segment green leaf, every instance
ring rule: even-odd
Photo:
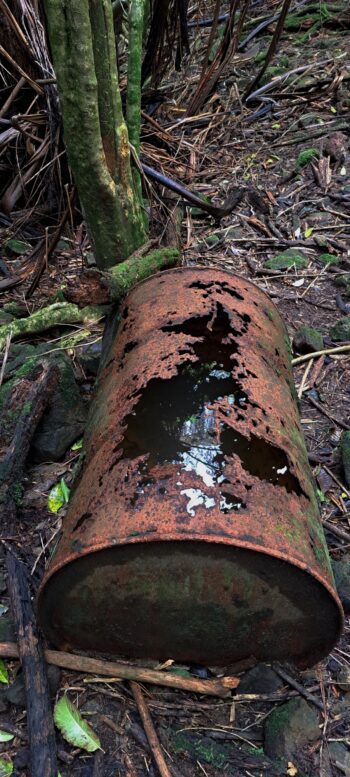
[[[64,500],[66,504],[69,502],[70,490],[67,486],[63,478],[62,478],[60,482],[62,493]]]
[[[9,682],[9,677],[7,668],[3,660],[1,658],[0,660],[0,682],[6,684],[10,683]]]
[[[48,497],[48,509],[53,513],[57,513],[69,500],[70,490],[67,486],[63,478],[62,478],[60,482],[55,485],[50,491]]]
[[[0,730],[0,742],[6,742],[11,741],[14,737],[14,735],[3,730]]]
[[[72,451],[80,450],[83,446],[83,439],[81,438],[72,445],[71,448]]]
[[[0,777],[7,777],[13,773],[13,764],[11,760],[0,759]]]
[[[307,238],[311,236],[313,232],[313,228],[311,227],[307,227],[309,228],[306,228],[304,233],[304,237]]]
[[[318,497],[320,503],[323,503],[328,501],[326,496],[322,490],[318,488],[316,488],[317,497]]]
[[[31,249],[30,245],[22,241],[13,238],[6,241],[4,244],[5,253],[8,255],[15,254],[21,255],[27,252]]]
[[[189,678],[193,677],[189,671],[183,668],[179,667],[171,667],[166,671],[172,674],[174,674],[181,677]]]
[[[100,740],[88,723],[82,717],[76,707],[72,704],[67,696],[63,696],[56,704],[54,708],[54,720],[57,727],[60,731],[63,737],[71,744],[76,747],[81,748],[89,752],[93,752],[101,747]]]

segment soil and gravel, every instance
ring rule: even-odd
[[[270,87],[243,105],[241,96],[255,73],[271,35],[268,27],[237,55],[198,117],[182,120],[182,109],[198,74],[198,59],[209,31],[191,32],[192,50],[180,73],[174,73],[161,87],[161,99],[153,118],[171,135],[171,146],[145,120],[142,150],[148,162],[220,204],[234,189],[244,189],[244,197],[230,216],[217,223],[197,210],[172,199],[162,189],[151,190],[151,218],[153,238],[163,235],[168,213],[181,222],[182,263],[230,270],[253,280],[273,298],[284,318],[294,347],[294,357],[350,343],[350,207],[349,66],[350,30],[347,22],[329,23],[313,3],[311,13],[288,25],[282,37],[278,54],[261,82]],[[252,666],[240,672],[238,666],[227,669],[242,678],[233,700],[219,700],[147,686],[145,696],[172,774],[184,777],[229,775],[235,777],[266,775],[334,776],[350,774],[350,632],[347,614],[343,635],[331,655],[310,670],[300,672],[291,666]],[[9,346],[2,388],[28,357],[53,355],[76,398],[73,404],[62,391],[34,437],[17,503],[18,522],[14,528],[2,520],[1,539],[13,542],[27,568],[35,591],[57,540],[66,509],[53,513],[48,510],[48,492],[62,479],[71,486],[79,454],[73,443],[81,437],[98,368],[103,326],[102,321],[91,326],[57,327],[46,333]],[[322,518],[340,595],[346,612],[350,612],[350,444],[346,433],[350,428],[350,349],[295,363],[295,376],[303,431],[318,490]],[[103,749],[93,756],[73,748],[57,734],[61,777],[105,777],[153,775],[157,774],[128,683],[94,682],[94,678],[49,667],[52,701],[66,690],[100,736]],[[65,283],[78,283],[81,271],[93,261],[88,239],[76,213],[66,224],[59,242],[33,295],[24,299],[30,283],[30,268],[24,242],[33,247],[32,229],[2,223],[3,258],[0,271],[20,276],[23,282],[1,296],[0,325],[62,298]],[[14,732],[14,739],[0,747],[13,761],[15,776],[28,775],[25,695],[18,661],[7,661],[11,684],[0,689],[0,728]],[[14,640],[4,568],[0,575],[0,642]],[[214,667],[183,667],[195,676],[210,677]],[[257,18],[275,10],[276,3],[255,4]]]

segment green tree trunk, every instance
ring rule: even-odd
[[[45,0],[48,29],[62,111],[65,141],[69,160],[98,266],[102,269],[110,267],[124,260],[145,241],[146,233],[140,186],[134,181],[131,168],[128,133],[122,112],[113,29],[112,8],[109,0]]]

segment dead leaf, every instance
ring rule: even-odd
[[[330,158],[329,156],[323,157],[318,161],[317,166],[315,163],[311,163],[312,168],[316,182],[325,192],[329,186],[331,182],[332,176],[330,165]]]

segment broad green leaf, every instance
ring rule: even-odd
[[[169,673],[177,675],[181,677],[189,678],[193,677],[189,671],[183,668],[179,667],[176,667],[172,668],[172,667],[166,671],[170,672]]]
[[[1,658],[0,660],[0,682],[6,684],[10,683],[9,682],[9,677],[7,668],[3,660]]]
[[[4,245],[5,251],[7,255],[14,253],[20,255],[25,253],[31,249],[31,246],[23,241],[15,239],[16,238],[11,239],[7,240]]]
[[[48,497],[48,509],[53,513],[57,513],[62,507],[65,504],[69,501],[70,490],[67,486],[63,478],[62,478],[60,482],[55,485],[50,491]]]
[[[83,446],[83,439],[81,438],[72,445],[71,448],[72,451],[80,450]]]
[[[307,238],[311,236],[313,232],[313,228],[311,227],[307,227],[309,228],[306,228],[304,233],[304,237]]]
[[[327,498],[323,491],[321,489],[317,488],[316,487],[317,496],[319,500],[320,504],[321,503],[327,502]]]
[[[11,741],[14,737],[14,735],[3,730],[0,730],[0,742],[6,742]]]
[[[13,764],[11,760],[6,760],[1,758],[0,761],[0,777],[7,777],[13,773]]]
[[[63,696],[56,704],[54,708],[54,720],[57,727],[60,731],[63,737],[71,744],[76,747],[81,748],[89,752],[93,752],[101,747],[100,740],[88,723],[84,720],[76,707],[72,704],[67,696]]]
[[[70,490],[67,486],[63,478],[62,478],[60,482],[62,493],[65,503],[68,503],[70,494]]]

